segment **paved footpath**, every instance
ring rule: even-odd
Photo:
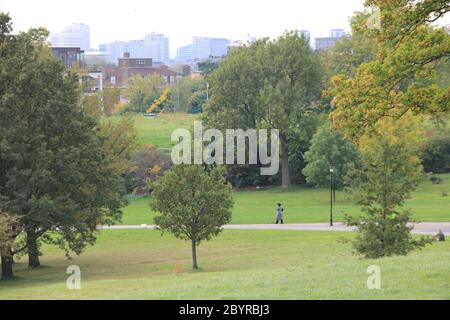
[[[224,229],[243,230],[288,230],[311,231],[353,231],[354,229],[346,226],[342,223],[335,223],[333,227],[330,227],[329,224],[317,223],[304,223],[300,224],[286,224],[282,225],[268,224],[257,224],[235,225],[226,225]],[[414,224],[413,234],[436,235],[441,230],[445,235],[450,236],[450,222],[423,222]],[[104,230],[120,230],[143,229],[155,229],[155,225],[117,225],[113,226],[100,226],[97,228]]]

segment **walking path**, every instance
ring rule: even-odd
[[[353,231],[354,229],[346,226],[342,223],[335,223],[333,227],[330,227],[329,224],[319,223],[304,223],[300,224],[286,224],[282,225],[266,224],[256,224],[234,225],[226,225],[224,229],[243,230],[287,230],[310,231]],[[413,234],[436,235],[441,230],[445,235],[450,236],[450,222],[423,222],[414,224]],[[143,229],[155,229],[155,225],[117,225],[113,226],[99,226],[98,228],[102,230],[120,230]]]

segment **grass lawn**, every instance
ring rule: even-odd
[[[142,114],[132,115],[135,122],[135,126],[138,132],[138,145],[153,145],[158,148],[169,148],[175,146],[176,142],[171,142],[171,136],[173,131],[179,128],[184,128],[188,129],[193,127],[193,123],[198,117],[198,116],[182,113],[169,113],[165,114],[161,114],[159,118],[153,119],[145,119]],[[118,117],[114,118],[118,120]]]
[[[149,230],[111,230],[102,232],[96,245],[88,249],[82,256],[67,260],[61,251],[52,247],[43,247],[45,254],[41,259],[44,267],[37,270],[29,270],[23,260],[15,264],[16,280],[0,284],[0,299],[450,299],[450,242],[436,243],[406,257],[396,257],[377,260],[366,260],[352,254],[350,243],[341,243],[339,239],[353,237],[351,233],[315,232],[227,230],[217,238],[200,246],[198,252],[201,271],[191,271],[190,245],[186,242]],[[81,269],[81,290],[66,290],[66,268],[70,265],[78,265]],[[371,265],[380,265],[382,290],[368,290],[366,269]]]
[[[329,189],[314,189],[297,187],[287,191],[278,188],[256,191],[240,191],[234,192],[235,206],[233,210],[233,224],[262,224],[274,222],[276,202],[282,202],[285,206],[285,223],[302,223],[327,222],[329,218]],[[424,181],[414,193],[406,205],[415,211],[415,220],[437,222],[450,221],[450,197],[442,197],[442,191],[450,192],[450,174],[440,175],[444,180],[442,185],[434,185],[428,180]],[[149,205],[151,198],[139,198],[130,200],[130,205],[125,209],[122,224],[152,224],[155,213],[150,210]],[[351,204],[343,192],[337,192],[337,202],[334,207],[334,216],[336,221],[341,221],[344,213],[357,214],[360,210]]]

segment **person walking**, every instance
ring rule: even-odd
[[[281,223],[279,224],[284,224],[283,217],[284,209],[281,203],[278,203],[276,210],[276,224]]]

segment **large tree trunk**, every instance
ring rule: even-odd
[[[13,278],[13,258],[10,254],[6,254],[9,250],[1,253],[1,280],[9,280]]]
[[[39,254],[39,252],[37,242],[37,237],[34,231],[27,231],[27,246],[29,262],[29,267],[35,268],[40,267]]]
[[[193,265],[193,269],[198,269],[197,259],[196,248],[197,244],[196,246],[196,241],[194,240],[192,240],[192,253]]]
[[[291,181],[289,167],[289,161],[288,144],[287,142],[281,141],[282,153],[282,164],[281,162],[282,170],[282,186],[284,189],[288,189],[291,185]]]

